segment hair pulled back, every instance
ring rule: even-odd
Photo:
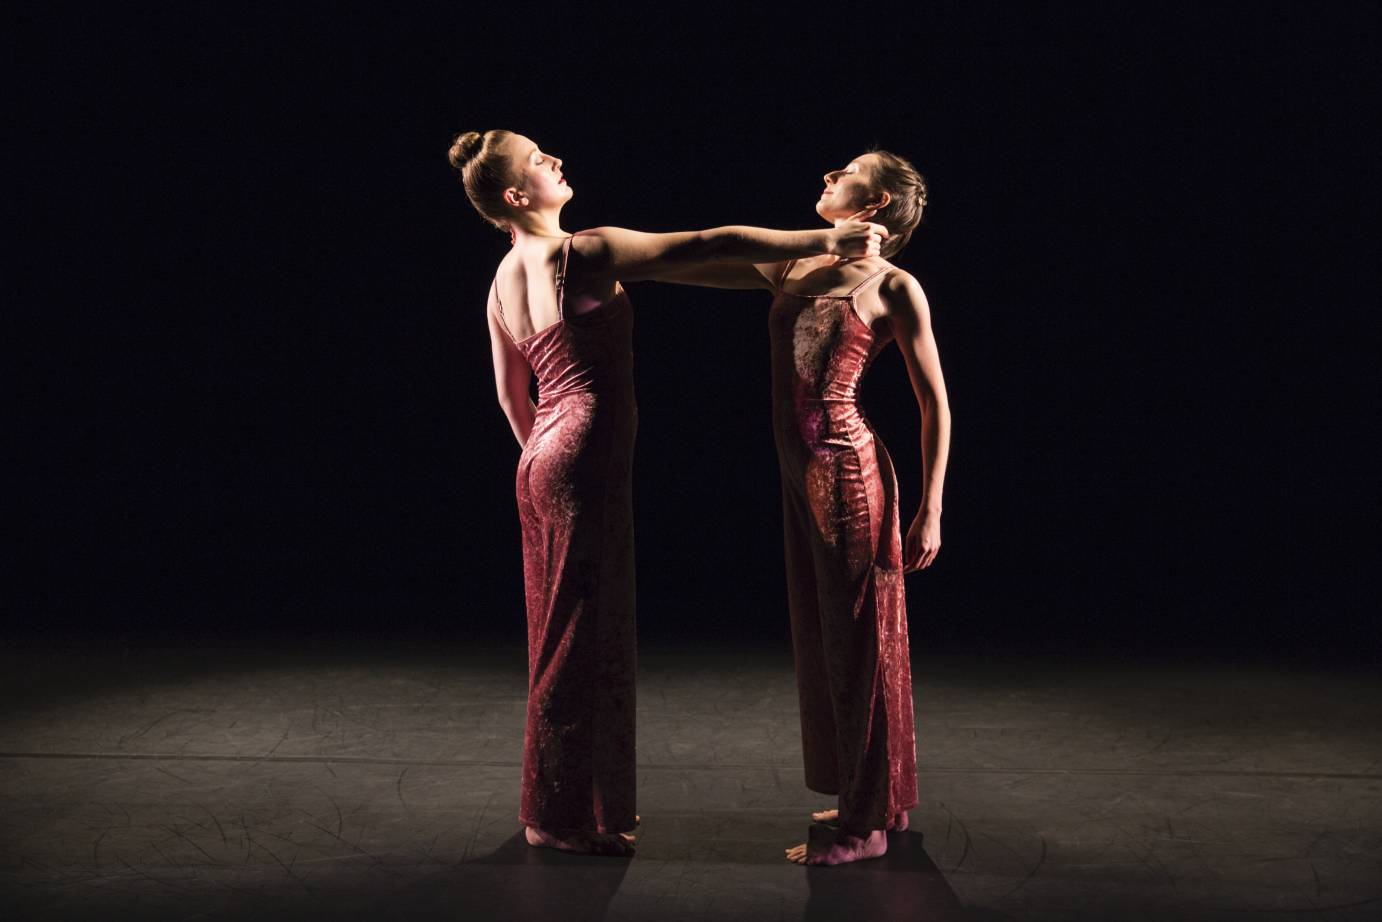
[[[511,173],[510,164],[502,151],[503,143],[512,135],[508,130],[494,129],[482,133],[473,131],[460,134],[454,139],[448,154],[449,163],[459,172],[461,182],[472,205],[486,220],[501,230],[508,231],[509,227],[506,204],[503,198],[504,190],[517,182]]]
[[[872,185],[876,193],[887,192],[890,197],[888,204],[869,219],[888,227],[889,235],[882,243],[880,256],[889,258],[902,250],[908,242],[912,233],[921,222],[928,195],[926,180],[907,159],[886,150],[875,149],[868,152],[876,158],[871,175]]]

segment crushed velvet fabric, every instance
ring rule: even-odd
[[[864,418],[857,401],[858,382],[874,358],[892,338],[886,323],[873,330],[856,314],[855,296],[888,268],[866,279],[847,295],[800,295],[778,290],[770,311],[774,428],[781,472],[790,616],[798,684],[806,785],[815,792],[838,795],[842,829],[857,835],[885,827],[890,816],[917,805],[915,743],[896,475],[885,447]]]
[[[622,288],[610,302],[584,313],[565,313],[562,307],[570,238],[564,243],[557,277],[559,321],[515,344],[535,372],[539,396],[534,424],[518,463],[516,488],[522,536],[527,617],[529,678],[520,813],[521,823],[553,830],[629,831],[635,826],[635,600],[631,465],[637,421],[632,372],[632,308]]]

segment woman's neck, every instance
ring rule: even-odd
[[[560,211],[523,214],[511,223],[515,246],[530,238],[553,238],[570,236],[560,228]]]

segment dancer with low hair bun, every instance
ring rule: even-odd
[[[939,551],[942,490],[949,447],[950,413],[927,300],[916,278],[887,261],[905,245],[921,218],[927,195],[926,181],[905,158],[876,149],[827,174],[815,211],[829,222],[847,215],[872,218],[890,230],[879,254],[855,258],[826,255],[753,265],[718,264],[681,270],[673,280],[712,287],[769,289],[775,294],[769,313],[775,439],[780,463],[789,608],[797,677],[806,787],[837,797],[837,808],[814,813],[809,841],[786,849],[786,858],[799,864],[832,865],[881,856],[887,849],[886,830],[903,830],[918,799],[904,573],[929,567]],[[889,455],[858,406],[858,384],[875,358],[891,342],[898,343],[921,414],[922,503],[903,540],[896,480]]]
[[[827,229],[787,232],[740,226],[682,233],[648,234],[607,226],[568,235],[560,226],[561,209],[573,195],[560,159],[518,133],[495,130],[460,134],[449,151],[472,205],[486,220],[510,234],[513,246],[496,270],[487,312],[498,398],[521,448],[515,485],[521,526],[527,615],[529,680],[520,816],[529,845],[617,857],[633,853],[635,825],[635,610],[631,462],[637,419],[632,372],[632,306],[620,282],[661,278],[691,263],[778,260],[827,254],[850,258],[877,255],[887,232],[881,225],[843,218]],[[528,392],[535,375],[539,398],[534,406]]]

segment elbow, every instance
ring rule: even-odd
[[[520,391],[503,391],[498,396],[498,402],[506,417],[513,421],[531,417],[532,413],[532,400],[525,389]]]
[[[936,407],[935,414],[936,428],[939,434],[944,438],[948,440],[951,433],[951,414],[947,401],[941,400]]]
[[[932,391],[927,391],[919,395],[918,401],[924,419],[944,428],[948,428],[950,423],[950,410],[947,399],[942,395]]]

